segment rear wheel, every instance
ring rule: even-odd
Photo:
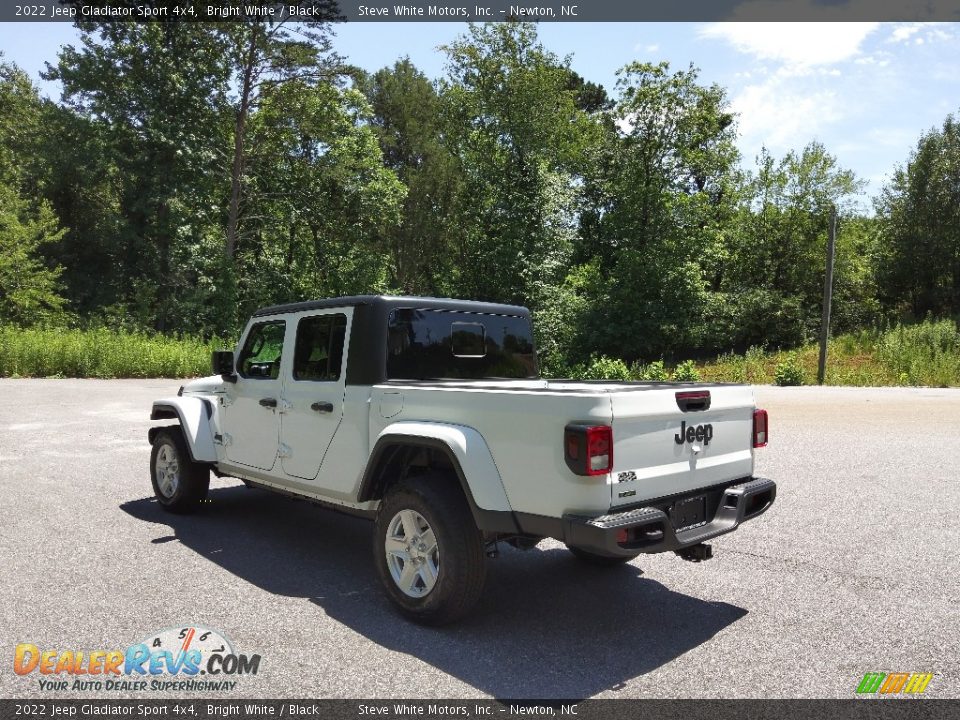
[[[597,554],[578,547],[568,545],[568,549],[578,560],[591,565],[599,567],[612,567],[624,564],[638,557],[640,553],[637,553],[625,556],[612,556]]]
[[[171,512],[182,513],[191,512],[206,498],[209,487],[209,470],[206,466],[192,461],[181,430],[178,425],[160,430],[155,436],[151,456],[151,479],[156,498],[162,507]]]
[[[377,514],[374,541],[374,552],[377,571],[388,597],[406,616],[422,624],[439,625],[451,622],[467,614],[480,597],[485,580],[486,560],[481,533],[476,527],[465,498],[455,479],[443,476],[433,476],[403,482],[388,491]]]

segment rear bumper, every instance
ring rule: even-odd
[[[637,553],[656,553],[683,549],[735,530],[742,523],[756,518],[772,506],[776,496],[776,485],[772,480],[754,477],[742,483],[715,490],[701,490],[671,499],[671,503],[712,492],[721,493],[712,519],[698,526],[675,530],[668,515],[669,507],[643,507],[596,517],[569,515],[563,517],[564,530],[563,536],[566,543],[599,554],[615,556],[631,556]]]

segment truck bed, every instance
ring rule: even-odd
[[[730,384],[547,380],[475,381],[423,380],[386,382],[371,389],[371,429],[373,437],[389,424],[400,421],[457,423],[473,427],[486,439],[514,511],[559,516],[570,513],[600,512],[749,477],[753,469],[752,431],[753,395],[749,386]],[[564,431],[568,424],[611,425],[614,439],[612,472],[601,476],[586,477],[573,474],[564,461]],[[707,409],[683,411],[678,404],[677,393],[704,391],[711,396]],[[693,426],[695,442],[677,442],[680,433]],[[707,440],[696,441],[696,428],[711,427],[711,437]],[[532,476],[553,478],[552,484],[532,480]]]

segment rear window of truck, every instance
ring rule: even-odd
[[[525,379],[538,377],[530,320],[524,317],[412,308],[393,310],[388,317],[387,378],[395,379]]]

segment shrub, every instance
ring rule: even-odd
[[[669,374],[662,360],[658,360],[651,363],[647,366],[646,371],[647,378],[652,381],[665,381],[669,380]]]
[[[751,346],[747,351],[744,357],[743,377],[742,382],[756,384],[769,382],[769,376],[766,367],[766,356],[764,348],[760,346]]]
[[[775,369],[774,378],[776,385],[781,386],[799,386],[805,384],[804,370],[794,355],[789,355],[785,360],[777,364]]]
[[[867,329],[834,337],[830,343],[826,380],[829,385],[875,386],[920,385],[946,387],[960,386],[960,330],[954,321],[926,321],[920,324],[897,327],[883,331]],[[757,384],[775,382],[780,385],[797,385],[810,382],[816,370],[818,347],[814,343],[794,351],[768,354],[760,347],[750,348],[744,357],[727,353],[701,368],[704,377],[712,381],[731,381]]]
[[[622,360],[602,356],[592,358],[590,363],[583,372],[583,379],[623,380],[628,381],[632,379],[630,370]]]
[[[658,360],[646,365],[635,363],[632,369],[632,373],[634,378],[641,381],[655,381],[653,382],[665,381],[669,379],[669,375],[662,360]]]
[[[642,382],[662,382],[670,379],[670,375],[663,363],[663,360],[655,360],[647,366],[638,360],[637,362],[630,366],[630,373],[634,380]]]
[[[917,325],[907,326],[900,325],[882,334],[877,344],[877,353],[880,359],[903,384],[937,386],[960,386],[960,331],[955,322],[948,320],[933,322],[929,320]]]
[[[687,360],[676,366],[674,373],[674,380],[685,382],[696,382],[700,380],[700,374],[697,369],[693,360]]]

